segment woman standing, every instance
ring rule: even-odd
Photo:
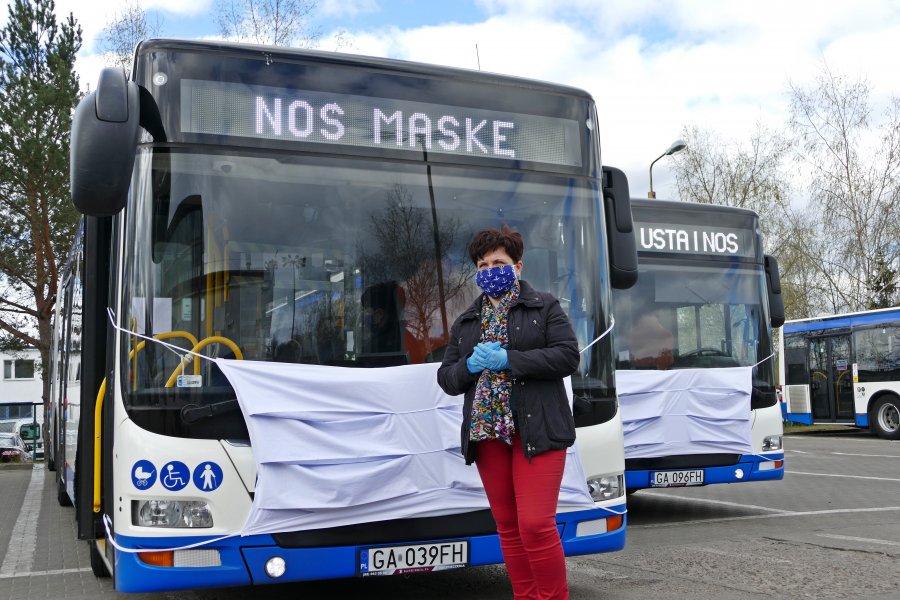
[[[567,448],[575,442],[575,427],[562,380],[576,371],[580,361],[576,336],[556,297],[536,290],[520,278],[524,245],[521,235],[505,226],[500,230],[487,228],[474,236],[468,250],[477,270],[476,283],[484,293],[453,323],[449,344],[438,372],[438,383],[448,395],[465,394],[462,429],[462,451],[467,464],[475,462],[485,489],[497,529],[515,599],[561,600],[568,598],[565,559],[555,519]]]

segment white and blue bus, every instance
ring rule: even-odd
[[[525,236],[525,279],[559,297],[585,349],[571,384],[586,510],[559,509],[558,523],[567,555],[617,551],[625,542],[624,459],[612,360],[610,289],[634,284],[636,265],[627,182],[621,171],[601,167],[595,102],[579,89],[496,75],[374,58],[234,44],[152,40],[138,45],[131,78],[107,69],[73,116],[71,180],[74,205],[86,216],[62,282],[55,331],[54,447],[60,503],[75,502],[79,537],[89,541],[94,573],[112,575],[119,591],[154,591],[413,572],[502,562],[496,529],[488,510],[435,509],[431,514],[372,519],[365,509],[345,504],[345,489],[310,488],[294,495],[283,508],[304,514],[309,496],[334,496],[332,508],[352,520],[344,525],[240,535],[261,494],[261,444],[243,410],[243,398],[217,364],[185,356],[185,351],[276,370],[285,362],[335,374],[318,382],[323,404],[340,402],[327,391],[355,371],[440,362],[450,324],[477,294],[465,248],[474,231],[507,223]],[[389,490],[395,483],[360,461],[355,490]],[[363,399],[351,409],[364,419],[373,411]],[[65,375],[79,350],[81,377]],[[352,438],[333,440],[352,447]]]
[[[629,492],[650,487],[675,487],[783,479],[782,420],[775,387],[772,329],[783,322],[783,305],[776,259],[763,254],[758,217],[753,211],[731,207],[659,200],[631,199],[640,276],[635,287],[613,291],[617,384],[625,429],[626,485]]]
[[[785,419],[801,424],[838,423],[867,427],[884,439],[900,439],[900,307],[785,321],[779,351],[779,376]]]

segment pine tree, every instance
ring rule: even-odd
[[[57,23],[54,0],[13,0],[8,6],[8,20],[0,32],[0,347],[31,347],[40,349],[43,365],[47,364],[51,335],[51,318],[57,292],[60,265],[71,244],[78,216],[69,198],[68,180],[71,113],[79,97],[79,86],[74,64],[82,39],[80,28],[71,14],[62,24]],[[47,369],[42,369],[44,376],[44,403],[48,396]]]

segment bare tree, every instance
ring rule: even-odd
[[[685,201],[732,206],[754,210],[760,217],[767,250],[772,253],[778,253],[785,237],[782,230],[786,225],[784,216],[788,203],[790,183],[784,172],[784,166],[791,147],[789,139],[778,133],[771,133],[759,124],[746,145],[723,141],[715,132],[694,127],[685,128],[682,135],[687,143],[686,150],[674,156],[674,167],[679,197]]]
[[[217,0],[218,21],[222,35],[231,40],[261,44],[307,48],[315,47],[322,36],[322,30],[313,24],[312,17],[318,5],[317,0]]]
[[[798,159],[805,168],[809,181],[810,213],[817,215],[816,233],[808,250],[811,258],[819,267],[819,276],[831,285],[827,309],[834,312],[860,310],[884,301],[883,293],[894,281],[885,281],[885,275],[897,272],[891,266],[900,261],[900,204],[898,200],[898,173],[900,169],[900,99],[892,97],[882,117],[874,121],[869,103],[870,87],[865,80],[852,81],[824,65],[813,86],[806,88],[791,84],[790,124],[797,138]]]
[[[694,126],[685,128],[681,137],[688,143],[685,151],[673,156],[677,187],[680,198],[685,201],[723,205],[751,209],[760,216],[760,226],[766,251],[778,257],[784,291],[786,315],[791,319],[809,316],[820,290],[810,284],[822,283],[814,278],[809,254],[806,250],[811,240],[815,240],[805,212],[794,211],[790,203],[792,183],[785,170],[792,148],[790,137],[758,125],[746,143],[728,142],[714,132]]]
[[[143,8],[140,0],[130,0],[125,6],[102,31],[100,35],[101,48],[110,55],[114,65],[120,66],[127,71],[131,70],[135,47],[141,40],[160,35],[162,28],[162,20],[158,17],[151,19]]]

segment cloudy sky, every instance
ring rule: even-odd
[[[727,140],[746,140],[759,123],[775,130],[786,126],[789,84],[810,85],[824,64],[852,78],[864,78],[871,84],[875,109],[884,108],[897,86],[895,57],[900,56],[900,2],[893,0],[754,0],[398,0],[319,0],[316,21],[325,33],[321,47],[328,51],[333,31],[346,31],[354,53],[463,67],[483,70],[579,86],[592,94],[599,108],[603,162],[624,168],[631,182],[633,196],[646,195],[649,166],[689,124],[714,131]],[[58,14],[74,13],[84,31],[85,43],[77,66],[83,83],[94,83],[105,60],[98,46],[98,33],[130,0],[56,0]],[[162,34],[168,37],[210,38],[219,36],[212,0],[143,0],[142,6],[160,20]],[[673,179],[663,159],[654,168],[654,185],[660,198],[674,198]]]

